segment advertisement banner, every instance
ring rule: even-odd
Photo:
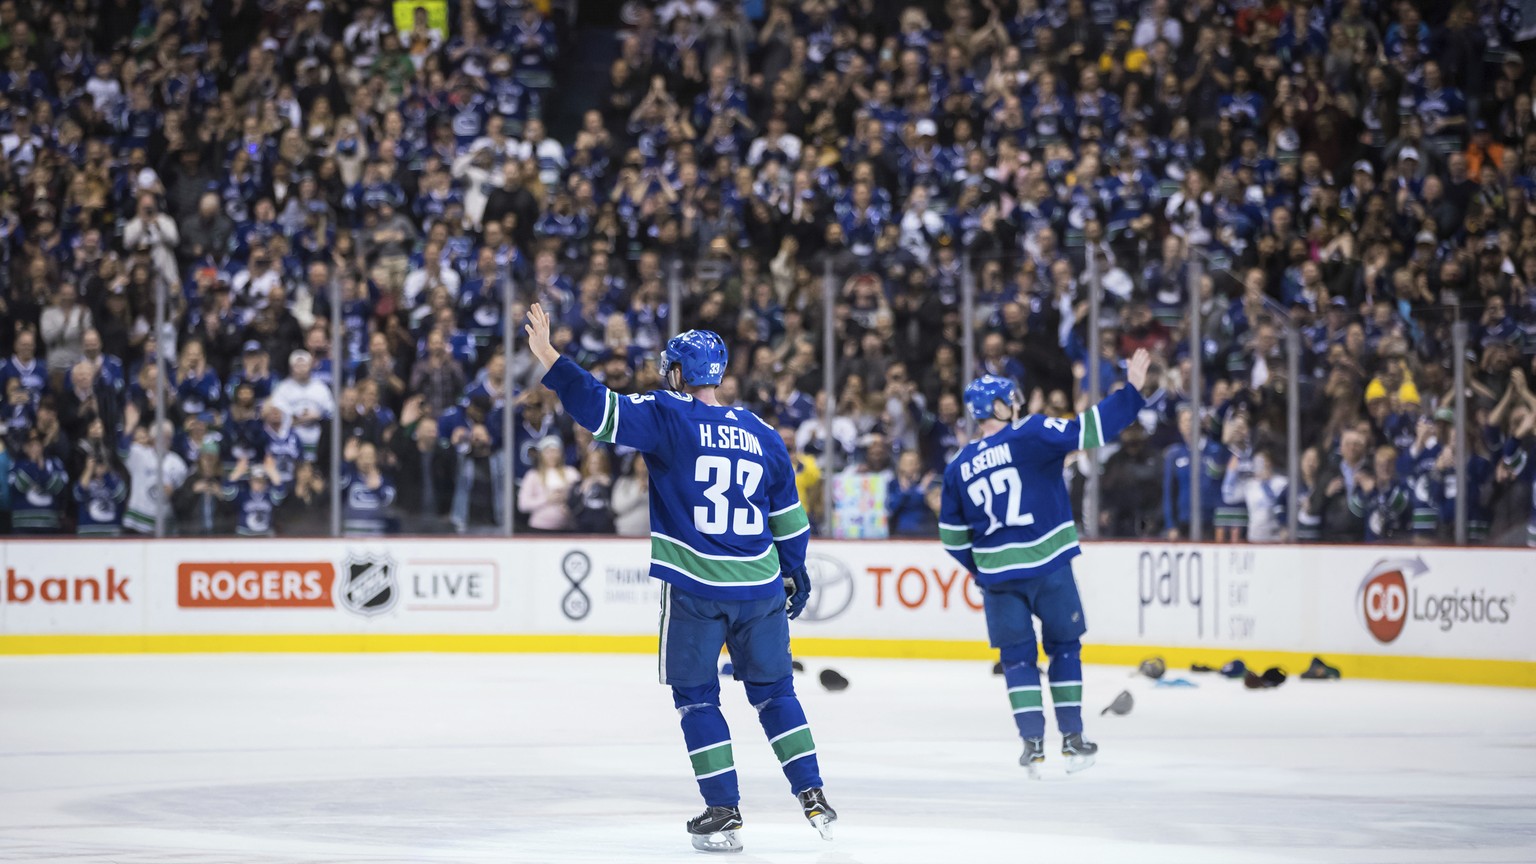
[[[605,634],[610,635],[656,635],[662,583],[649,577],[650,547],[648,539],[595,541],[574,538],[568,541],[543,541],[530,549],[532,554],[520,556],[532,573],[536,573],[528,599],[534,608],[531,627],[537,632]]]
[[[50,543],[0,543],[0,633],[140,633],[144,627],[146,584],[142,544],[130,540],[70,543],[67,550],[61,545]]]
[[[1089,640],[1107,644],[1141,644],[1191,647],[1220,646],[1286,649],[1311,637],[1303,610],[1305,595],[1296,579],[1286,577],[1285,550],[1276,547],[1104,543],[1088,545],[1074,566],[1089,625]]]
[[[516,575],[501,561],[514,561],[513,549],[444,540],[377,541],[360,539],[338,542],[326,540],[202,542],[173,540],[145,543],[147,568],[156,578],[148,599],[148,623],[156,633],[309,633],[385,631],[429,633],[512,632],[527,626],[526,609],[503,601],[520,593],[506,582],[517,577],[531,584],[533,571],[521,568]]]
[[[1173,544],[1093,543],[1072,563],[1088,620],[1086,644],[1381,655],[1536,660],[1536,628],[1524,625],[1517,592],[1536,567],[1530,551]],[[795,630],[797,636],[832,639],[986,641],[982,595],[972,579],[938,545],[915,542],[868,543],[813,541],[807,563],[815,590]],[[532,624],[537,632],[648,634],[654,632],[659,598],[658,583],[647,578],[648,546],[645,541],[571,541],[536,541],[533,554],[518,555],[538,571]]]
[[[1536,660],[1536,610],[1520,595],[1527,594],[1536,571],[1536,554],[1528,550],[1372,549],[1350,548],[1329,559],[1326,569],[1317,567],[1318,594],[1309,616],[1318,626],[1322,640],[1353,652],[1435,657],[1478,657]]]
[[[395,635],[492,636],[479,650],[516,643],[524,650],[582,650],[584,644],[645,648],[656,635],[661,584],[650,578],[647,539],[540,538],[531,540],[357,538],[344,540],[109,540],[86,542],[13,541],[0,545],[0,636]],[[1485,661],[1500,665],[1479,680],[1536,682],[1536,614],[1527,595],[1536,560],[1531,551],[1370,546],[1328,547],[1101,542],[1088,544],[1073,565],[1088,624],[1085,646],[1228,652],[1288,652],[1396,660],[1404,673],[1431,662]],[[915,541],[851,542],[812,540],[807,566],[815,589],[794,636],[877,656],[960,656],[946,644],[976,652],[986,643],[982,591],[938,544]]]

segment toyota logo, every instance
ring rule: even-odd
[[[851,606],[854,595],[854,582],[851,570],[837,558],[819,554],[809,554],[805,564],[811,579],[812,590],[801,619],[811,621],[827,621],[841,615]]]

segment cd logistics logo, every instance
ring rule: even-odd
[[[1399,638],[1410,620],[1432,624],[1434,630],[1447,634],[1460,626],[1502,625],[1509,623],[1515,595],[1495,593],[1484,587],[1467,588],[1457,585],[1437,590],[1421,580],[1431,569],[1420,555],[1413,558],[1385,559],[1377,562],[1367,573],[1357,594],[1356,608],[1366,629],[1381,644],[1391,643]]]
[[[1366,628],[1377,641],[1390,644],[1401,634],[1407,618],[1408,596],[1407,581],[1400,562],[1384,561],[1377,564],[1368,574],[1360,589],[1359,601]],[[1423,567],[1422,559],[1418,559],[1418,566]]]

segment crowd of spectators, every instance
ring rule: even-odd
[[[803,499],[819,521],[822,483],[880,477],[893,535],[933,536],[937,475],[969,434],[958,395],[981,372],[1015,378],[1033,410],[1066,416],[1084,408],[1090,363],[1112,389],[1137,346],[1161,358],[1143,415],[1097,462],[1075,455],[1063,468],[1076,483],[1102,463],[1106,535],[1184,537],[1193,483],[1219,539],[1444,540],[1460,493],[1478,541],[1532,542],[1536,425],[1536,80],[1517,4],[1502,0],[1416,5],[1408,0],[955,0],[904,4],[859,0],[630,0],[605,79],[563,59],[579,22],[529,0],[454,0],[443,25],[421,8],[397,31],[393,6],[374,0],[0,0],[0,397],[5,405],[0,528],[18,533],[153,531],[159,517],[177,534],[324,534],[337,483],[348,533],[524,530],[647,533],[645,462],[597,443],[563,413],[526,352],[504,350],[506,306],[515,324],[535,299],[554,313],[556,346],[623,393],[656,389],[658,349],[678,326],[720,331],[733,352],[720,396],[775,423],[794,457]],[[1287,538],[1286,397],[1302,399],[1299,537]],[[1468,414],[1456,417],[1450,379],[1454,322],[1468,324]],[[965,368],[961,296],[973,292],[976,369]],[[1456,489],[1453,426],[1467,424],[1468,489]],[[1088,344],[1089,284],[1101,285],[1101,340]],[[1204,371],[1204,410],[1194,417],[1187,391],[1194,363]],[[829,327],[839,348],[828,393],[820,346]],[[1297,381],[1286,375],[1288,335],[1301,343]],[[1190,306],[1198,304],[1203,340],[1188,340]],[[512,514],[500,493],[509,475],[518,481]],[[1191,265],[1206,268],[1191,305]]]

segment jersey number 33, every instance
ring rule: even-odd
[[[733,460],[724,456],[706,455],[698,457],[695,468],[695,480],[705,485],[703,495],[708,504],[693,507],[694,527],[703,535],[720,535],[729,532],[739,536],[758,536],[764,531],[763,511],[751,501],[759,490],[764,474],[763,466],[747,459]],[[733,482],[740,490],[746,506],[735,507],[725,494]]]

